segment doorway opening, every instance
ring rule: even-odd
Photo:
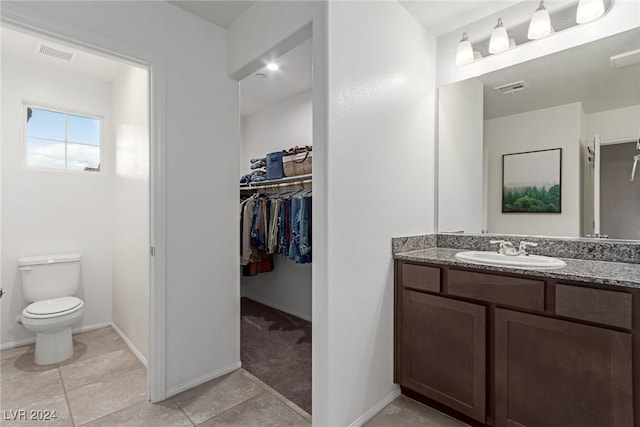
[[[288,399],[310,419],[312,387],[312,222],[311,213],[312,199],[313,119],[312,104],[312,41],[310,37],[279,56],[263,63],[240,82],[241,131],[240,168],[243,174],[240,185],[241,229],[241,361],[244,369]]]
[[[68,398],[100,399],[99,387],[106,387],[113,382],[137,380],[128,389],[130,399],[148,399],[149,381],[146,369],[150,358],[150,318],[151,258],[149,252],[151,233],[150,176],[150,73],[148,67],[54,37],[3,23],[2,32],[2,179],[2,279],[7,295],[3,300],[1,349],[15,349],[17,369],[36,372],[31,350],[36,334],[17,322],[22,312],[31,302],[23,296],[18,259],[27,256],[73,252],[80,254],[81,277],[79,287],[73,295],[84,302],[84,314],[73,326],[74,350],[71,358],[57,364]],[[107,415],[98,409],[93,413],[79,415],[83,423]],[[84,369],[92,373],[77,381],[78,373]],[[19,387],[30,381],[26,372]],[[68,402],[72,411],[80,403]]]
[[[596,134],[594,138],[594,149],[588,153],[593,160],[593,173],[586,178],[593,181],[592,188],[593,201],[591,209],[593,213],[593,234],[586,237],[607,238],[629,240],[635,240],[640,239],[640,219],[637,214],[640,209],[640,185],[638,185],[638,172],[634,171],[636,167],[635,157],[640,149],[640,140],[634,137],[611,140],[601,140],[600,135]]]

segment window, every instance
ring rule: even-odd
[[[66,171],[100,171],[101,123],[100,119],[27,106],[26,125],[25,163],[27,167],[66,170]]]

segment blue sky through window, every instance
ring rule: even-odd
[[[65,137],[65,115],[62,113],[32,108],[32,115],[27,124],[27,136],[32,137],[43,138],[64,141]]]
[[[98,168],[100,163],[100,129],[101,123],[99,119],[68,114],[30,107],[31,115],[27,123],[26,158],[26,166],[73,170],[83,170],[87,167],[92,168]]]
[[[100,120],[72,115],[67,115],[67,140],[70,142],[82,143],[96,146],[100,146]]]

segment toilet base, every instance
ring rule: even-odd
[[[47,365],[61,362],[69,358],[73,355],[73,343],[71,326],[59,330],[48,332],[39,332],[36,334],[35,355],[34,362],[39,365]]]

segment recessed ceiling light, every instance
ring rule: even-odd
[[[256,73],[255,76],[257,78],[265,78],[266,76],[266,74],[262,73]]]
[[[271,71],[275,71],[279,70],[279,65],[275,63],[271,63],[267,64],[267,69]]]

